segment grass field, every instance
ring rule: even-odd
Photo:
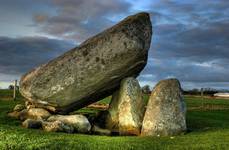
[[[18,103],[22,103],[23,101],[21,96],[15,101],[11,100],[12,91],[6,90],[0,90],[0,149],[21,149],[19,150],[26,149],[67,149],[65,150],[74,149],[78,150],[85,149],[85,150],[96,149],[100,150],[107,149],[119,149],[117,150],[136,149],[142,150],[158,149],[184,150],[199,149],[214,150],[229,149],[229,100],[223,99],[212,99],[206,98],[203,100],[197,97],[186,96],[185,99],[188,107],[187,118],[188,132],[183,135],[172,137],[140,137],[130,136],[132,137],[116,136],[111,137],[107,136],[101,136],[77,134],[53,133],[46,133],[41,130],[29,129],[25,129],[20,126],[20,121],[10,118],[6,116],[7,112],[11,110]],[[103,103],[108,103],[111,97],[109,97],[100,102]],[[86,111],[86,109],[82,109],[81,111]],[[145,100],[148,98],[145,95]]]

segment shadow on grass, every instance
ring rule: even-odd
[[[204,111],[198,110],[200,111],[194,110],[196,111],[188,111],[187,116],[187,124],[188,132],[199,131],[213,130],[223,128],[229,128],[229,110],[208,110]]]

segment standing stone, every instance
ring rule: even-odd
[[[186,129],[186,122],[185,118],[186,110],[185,102],[184,102],[180,85],[179,81],[176,79],[166,79],[168,80],[163,80],[158,83],[155,87],[149,99],[144,118],[142,128],[141,135],[148,136],[167,136],[176,135],[185,131]]]
[[[91,128],[91,124],[90,123],[86,117],[82,115],[55,115],[51,116],[46,120],[50,122],[56,121],[60,121],[67,125],[71,126],[73,127],[75,132],[82,133],[87,133],[89,132]]]
[[[120,90],[113,94],[111,102],[108,111],[108,113],[106,121],[106,128],[107,128],[115,132],[119,132],[120,135],[136,135],[140,134],[143,116],[144,115],[145,107],[140,86],[138,82],[135,78],[130,77],[122,80],[120,87]]]
[[[147,63],[148,50],[150,46],[152,31],[149,13],[139,13],[128,17],[116,25],[89,39],[84,42],[77,47],[52,60],[46,64],[44,64],[22,76],[20,83],[20,92],[29,101],[38,107],[49,108],[57,113],[65,114],[75,109],[78,109],[97,101],[110,95],[118,88],[122,79],[131,76],[136,78]]]

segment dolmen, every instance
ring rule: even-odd
[[[42,129],[47,132],[56,132],[77,133],[107,135],[128,135],[151,136],[169,136],[181,134],[186,131],[186,120],[185,122],[186,107],[183,98],[180,83],[177,79],[168,79],[160,81],[155,87],[152,92],[148,90],[147,94],[143,92],[137,79],[136,78],[147,64],[148,51],[150,47],[152,32],[152,27],[149,14],[142,12],[128,17],[112,27],[88,39],[77,47],[70,50],[58,57],[36,68],[22,76],[20,83],[20,93],[26,98],[25,105],[19,104],[15,106],[13,112],[8,113],[9,116],[14,117],[22,121],[22,127],[29,128]],[[91,117],[75,112],[77,110],[87,106],[104,98],[111,95],[113,96],[107,110],[100,112],[93,117]],[[149,95],[149,101],[144,96]]]

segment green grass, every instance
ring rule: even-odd
[[[0,89],[0,100],[12,100],[13,96],[13,90],[4,89]],[[23,98],[19,92],[20,91],[16,91],[16,95],[17,99],[22,100]]]
[[[229,109],[229,99],[225,99],[213,98],[203,98],[203,99],[199,97],[187,96],[185,96],[185,100],[188,108],[199,107],[203,106],[205,107],[209,107],[207,108],[211,107],[224,108]]]
[[[105,136],[101,136],[77,134],[53,133],[48,133],[41,130],[29,129],[25,129],[20,126],[20,121],[10,118],[6,116],[7,112],[13,108],[18,103],[23,103],[22,98],[20,98],[16,101],[10,101],[2,100],[5,95],[3,94],[8,92],[0,90],[0,149],[21,149],[67,149],[75,149],[79,150],[84,149],[88,150],[93,149],[119,149],[123,150],[130,149],[137,149],[141,150],[146,149],[176,149],[180,150],[187,149],[187,150],[194,149],[210,149],[215,150],[228,149],[229,145],[229,109],[219,110],[188,110],[187,115],[188,132],[183,135],[172,137],[144,137],[128,136],[130,137],[118,136],[113,137]],[[194,107],[202,105],[200,98],[189,97],[185,97],[188,108]],[[228,100],[224,100],[206,99],[206,104],[229,106]],[[110,98],[109,97],[101,101],[102,104],[110,102]],[[147,96],[145,96],[145,101],[147,101]],[[92,114],[93,110],[91,110]]]

